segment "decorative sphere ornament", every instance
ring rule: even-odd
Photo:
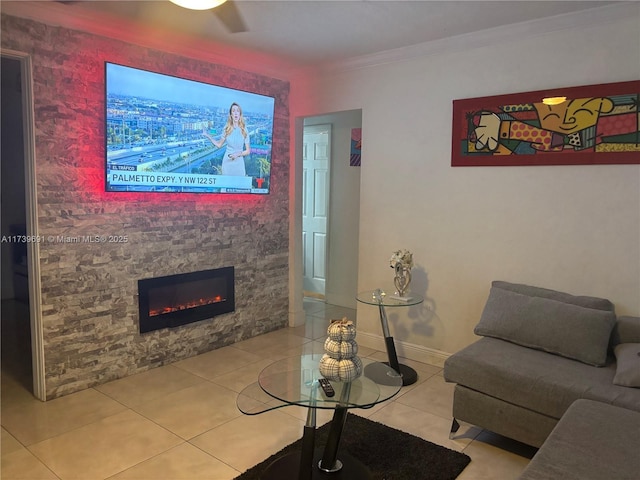
[[[329,326],[327,332],[329,336],[332,340],[337,341],[353,340],[356,335],[356,329],[353,323],[345,318],[341,320],[334,320]]]
[[[357,356],[347,359],[345,358],[340,360],[333,358],[327,354],[324,354],[320,361],[319,368],[321,374],[326,378],[334,381],[349,382],[354,380],[361,376],[363,369],[363,365],[361,359]]]
[[[324,345],[325,352],[331,357],[337,359],[348,358],[352,358],[357,354],[358,350],[358,345],[354,340],[336,341],[328,337],[325,342]]]

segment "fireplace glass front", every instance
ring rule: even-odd
[[[211,318],[218,315],[235,311],[234,276],[234,267],[225,267],[217,269],[140,280],[138,281],[140,328],[141,333],[169,327],[175,327]]]

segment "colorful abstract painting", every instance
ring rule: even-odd
[[[471,99],[453,100],[453,114],[452,166],[576,165],[581,164],[640,164],[640,81],[626,82],[532,92]]]
[[[361,166],[361,148],[362,144],[361,139],[361,128],[351,128],[351,137],[350,160],[350,166]]]

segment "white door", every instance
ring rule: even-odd
[[[329,181],[331,130],[331,125],[304,126],[303,145],[303,218],[302,232],[303,250],[303,290],[307,293],[324,296],[325,290],[327,263],[327,234],[329,199]]]

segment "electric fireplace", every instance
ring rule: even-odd
[[[139,308],[139,325],[140,333],[166,328],[171,328],[211,318],[218,315],[235,311],[234,274],[234,267],[225,267],[216,269],[138,280]]]

